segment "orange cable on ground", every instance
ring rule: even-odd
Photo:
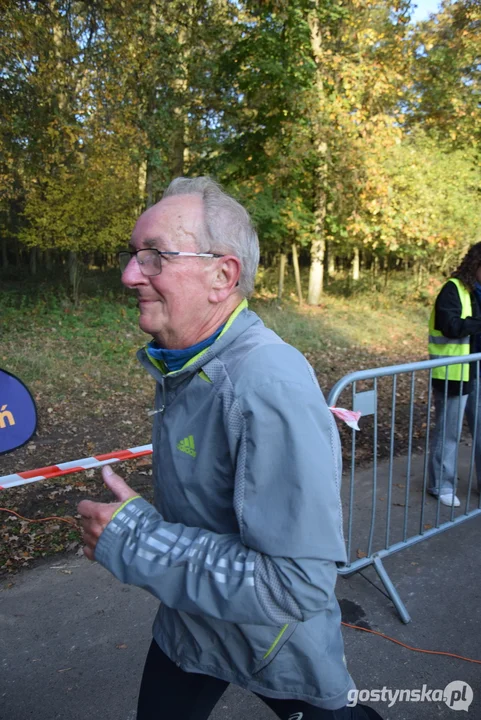
[[[49,521],[62,521],[72,525],[79,529],[79,525],[74,521],[70,520],[66,518],[56,516],[44,518],[34,519],[25,518],[16,512],[12,510],[6,508],[0,507],[0,511],[2,511],[10,513],[21,519],[30,523],[44,522]]]
[[[437,651],[427,650],[410,646],[402,642],[380,632],[343,622],[341,624],[347,627],[377,635],[412,651],[430,654],[447,656],[477,664],[481,664],[481,660],[472,659],[452,653],[441,651]]]

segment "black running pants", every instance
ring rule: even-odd
[[[228,685],[226,681],[210,676],[194,673],[188,673],[182,670],[163,653],[155,641],[152,641],[146,661],[139,695],[137,720],[206,720]],[[285,699],[275,699],[257,695],[282,720],[375,720],[381,717],[372,708],[359,704],[354,707],[346,707],[336,710],[325,710],[297,700]]]

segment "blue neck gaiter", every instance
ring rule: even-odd
[[[199,343],[184,349],[168,349],[162,348],[153,340],[148,343],[148,355],[156,360],[163,362],[169,372],[173,372],[179,370],[192,358],[200,352],[213,344],[225,327],[225,322],[209,337]]]

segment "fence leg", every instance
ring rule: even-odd
[[[395,587],[385,569],[379,556],[374,555],[373,560],[374,567],[379,577],[391,599],[403,623],[408,624],[411,620],[410,616]]]

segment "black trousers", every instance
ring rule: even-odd
[[[207,720],[217,702],[229,684],[215,677],[194,673],[187,673],[181,669],[162,652],[156,642],[152,641],[147,657],[141,684],[138,705],[137,720]],[[354,707],[345,707],[334,711],[321,709],[303,702],[287,699],[280,700],[257,695],[282,720],[375,720],[381,718],[372,708],[359,704]]]

